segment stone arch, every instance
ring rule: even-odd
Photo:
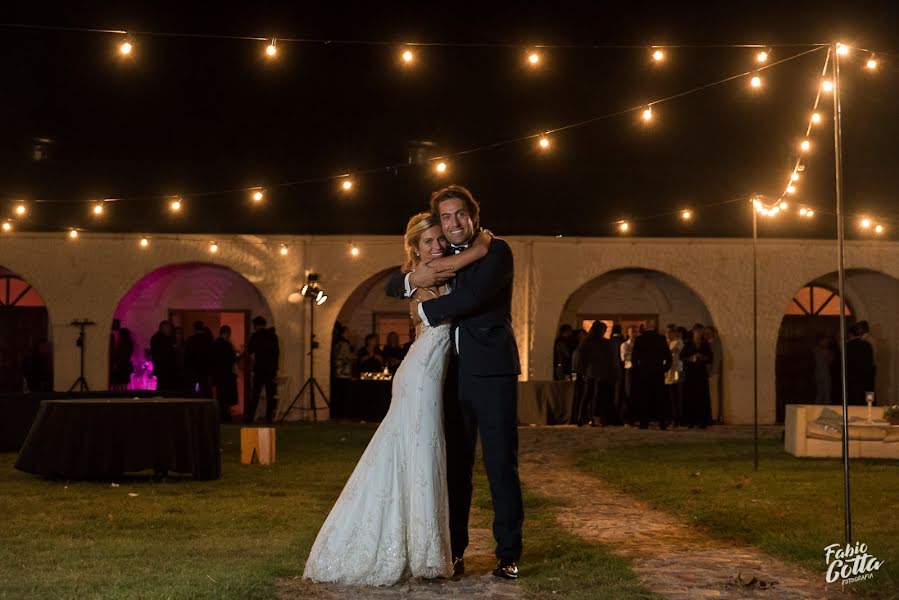
[[[0,266],[0,330],[3,334],[0,338],[0,392],[53,391],[53,358],[49,308],[44,298],[33,286],[31,282],[16,272]]]

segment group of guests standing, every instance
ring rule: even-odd
[[[349,394],[349,382],[360,377],[364,373],[383,373],[385,368],[392,376],[396,371],[412,345],[412,340],[401,346],[399,334],[393,331],[388,333],[384,347],[378,346],[378,334],[372,333],[365,336],[362,347],[356,350],[350,340],[352,336],[351,329],[338,321],[334,326],[331,350],[331,398],[339,403]]]
[[[232,331],[229,325],[221,325],[217,339],[201,320],[194,322],[192,334],[184,341],[178,336],[171,321],[163,320],[150,341],[150,355],[158,390],[173,392],[181,391],[216,398],[223,422],[231,422],[231,407],[238,404],[237,372],[240,355],[231,341]],[[267,403],[266,422],[273,422],[277,405],[276,380],[280,355],[279,342],[273,327],[268,327],[265,317],[258,316],[253,319],[253,331],[245,349],[252,362],[252,392],[244,404],[243,422],[249,423],[254,420],[261,394],[265,390]]]
[[[846,373],[847,401],[849,405],[866,405],[866,393],[875,391],[876,361],[876,352],[868,321],[862,320],[850,327],[847,332],[846,351]],[[842,364],[840,350],[835,339],[827,335],[819,335],[814,352],[816,392],[815,404],[840,404],[842,400],[841,377]]]
[[[664,336],[653,327],[628,327],[624,334],[620,325],[615,324],[607,337],[608,325],[601,321],[594,321],[589,332],[576,333],[570,325],[562,325],[554,349],[554,378],[559,379],[575,378],[576,384],[572,421],[578,425],[616,425],[627,424],[645,429],[655,420],[663,430],[672,425],[704,428],[712,423],[712,406],[720,419],[720,385],[722,348],[715,329],[698,324],[691,329],[669,325]]]

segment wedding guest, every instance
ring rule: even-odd
[[[635,341],[631,355],[633,367],[633,394],[636,398],[641,429],[647,429],[651,419],[658,418],[660,429],[667,429],[670,417],[664,380],[671,363],[671,354],[664,336],[656,332],[654,325],[649,325]]]
[[[387,342],[382,351],[383,360],[391,374],[395,373],[405,356],[405,352],[399,341],[399,335],[394,331],[388,332]]]
[[[624,393],[624,373],[623,364],[621,360],[621,347],[624,342],[624,337],[622,334],[622,328],[620,324],[616,323],[612,326],[611,334],[609,339],[612,346],[613,352],[617,365],[618,377],[615,383],[613,395],[615,420],[619,424],[624,422],[624,416],[623,411],[626,404],[623,397]]]
[[[579,406],[580,412],[576,421],[579,426],[589,423],[592,426],[599,424],[604,426],[618,423],[618,417],[614,413],[613,387],[619,376],[619,362],[614,353],[612,343],[604,337],[608,326],[601,321],[594,321],[589,332],[575,353],[585,381],[583,399]]]
[[[263,387],[266,395],[266,423],[273,422],[277,406],[277,393],[275,380],[277,375],[280,351],[278,338],[273,328],[268,328],[266,319],[260,315],[253,319],[254,331],[248,342],[246,350],[252,361],[252,393],[245,405],[244,422],[253,423]]]
[[[159,323],[158,331],[150,339],[150,352],[153,365],[153,373],[156,378],[156,389],[172,391],[177,389],[179,383],[177,354],[175,344],[174,329],[170,321],[166,320]]]
[[[712,357],[710,348],[703,335],[703,328],[699,327],[693,329],[691,337],[684,347],[681,352],[681,358],[684,362],[684,419],[689,428],[694,426],[705,428],[711,423],[711,415],[708,373],[708,365]]]
[[[238,359],[238,355],[231,341],[232,329],[227,325],[222,325],[219,332],[219,336],[213,343],[211,366],[211,375],[215,393],[215,398],[219,407],[221,422],[226,423],[231,422],[231,407],[238,403],[238,395],[236,367]]]
[[[666,330],[666,339],[671,355],[671,365],[665,376],[666,389],[668,394],[671,418],[674,426],[680,426],[683,422],[683,363],[680,358],[680,353],[683,348],[683,342],[675,324],[669,324]]]
[[[712,422],[723,423],[723,384],[722,380],[723,364],[723,348],[716,327],[709,326],[704,328],[705,338],[709,345],[712,356],[708,366],[710,395],[711,401]]]
[[[847,400],[849,405],[866,405],[865,393],[874,391],[874,366],[873,351],[871,345],[862,339],[860,327],[856,324],[849,329],[846,347],[846,376]]]
[[[332,367],[334,374],[334,384],[332,388],[331,417],[340,419],[347,416],[345,411],[350,393],[351,381],[354,375],[356,357],[354,349],[350,341],[351,332],[349,327],[342,326],[332,349],[333,360]]]
[[[635,341],[638,336],[638,329],[633,326],[629,326],[626,331],[628,337],[621,343],[620,350],[620,358],[622,366],[623,391],[621,397],[621,414],[626,423],[633,425],[638,416],[635,409],[636,405],[633,389],[632,353]]]
[[[206,327],[203,321],[199,320],[194,322],[194,332],[186,341],[184,347],[184,368],[186,380],[186,389],[190,392],[198,392],[204,396],[211,396],[211,379],[213,347],[214,340],[210,330]]]
[[[817,339],[814,354],[816,393],[815,404],[828,405],[832,404],[832,396],[833,384],[832,380],[833,366],[836,356],[833,339],[829,336],[820,333]]]
[[[364,373],[381,372],[384,368],[384,358],[377,344],[378,336],[373,333],[366,336],[364,341],[364,345],[359,351],[357,357],[357,370],[359,374]]]
[[[861,320],[856,324],[860,335],[860,339],[866,342],[871,346],[872,364],[872,378],[876,379],[877,349],[873,338],[870,333],[870,327],[867,320]],[[873,391],[875,383],[872,383],[869,391]]]
[[[553,380],[563,380],[568,378],[572,371],[572,355],[571,342],[573,335],[573,329],[570,325],[566,324],[560,327],[559,332],[554,344],[553,359],[554,370],[553,375]]]
[[[112,356],[110,389],[114,391],[123,391],[127,390],[131,380],[131,374],[135,371],[131,360],[134,349],[133,340],[129,328],[120,328],[118,332],[116,344]]]

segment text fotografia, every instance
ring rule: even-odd
[[[838,579],[845,585],[873,578],[873,572],[879,570],[884,563],[874,556],[867,553],[867,544],[857,541],[854,546],[850,545],[831,544],[825,548],[825,561],[828,565],[826,575],[826,583],[835,583]]]

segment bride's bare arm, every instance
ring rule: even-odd
[[[493,238],[492,233],[488,230],[483,230],[476,238],[469,249],[452,256],[448,256],[432,260],[427,263],[430,267],[440,270],[448,268],[457,271],[486,256]]]

